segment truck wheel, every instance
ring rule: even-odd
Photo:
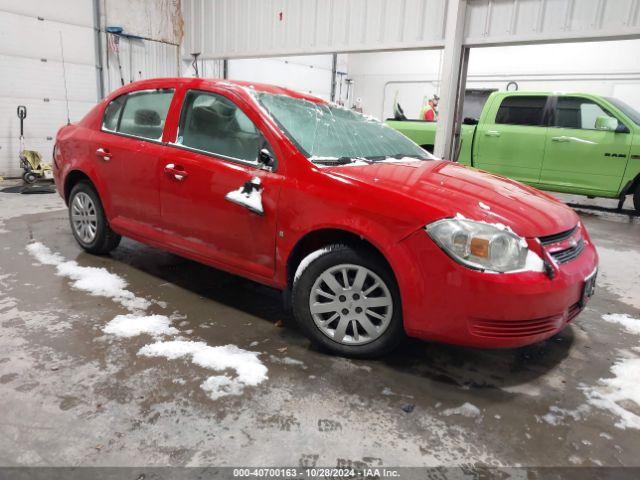
[[[81,181],[73,187],[69,196],[69,218],[73,235],[80,246],[89,253],[96,254],[107,254],[118,246],[121,240],[121,236],[114,232],[110,227],[99,197],[95,189],[89,182]]]
[[[306,335],[314,344],[335,354],[352,357],[376,357],[389,352],[395,348],[404,337],[400,296],[394,277],[389,268],[382,260],[346,245],[333,245],[308,255],[301,263],[296,272],[292,292],[292,302],[294,318]]]
[[[634,193],[633,198],[634,207],[636,211],[636,213],[640,214],[640,184],[639,182],[637,186]]]

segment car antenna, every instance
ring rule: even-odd
[[[65,99],[67,118],[67,125],[70,125],[70,117],[69,104],[67,84],[66,75],[66,69],[64,55],[63,42],[63,38],[62,33],[63,32],[59,31],[60,46],[62,63],[63,80],[65,95]]]

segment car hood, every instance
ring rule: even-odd
[[[509,179],[447,161],[390,160],[366,165],[358,164],[324,168],[325,172],[353,181],[372,185],[379,189],[402,194],[418,209],[425,223],[448,217],[460,215],[469,219],[504,224],[522,237],[537,237],[555,234],[572,228],[580,221],[574,211],[548,194]]]

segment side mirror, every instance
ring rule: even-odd
[[[477,119],[470,117],[465,117],[462,123],[465,125],[478,125],[479,121]]]
[[[630,132],[629,128],[625,125],[621,123],[620,122],[615,130],[616,133],[626,133],[626,134],[630,133]]]
[[[619,123],[617,119],[609,116],[604,115],[596,117],[595,126],[596,130],[616,132],[619,126]]]
[[[258,162],[262,168],[269,170],[273,170],[276,162],[274,157],[272,153],[266,148],[262,148],[259,152],[258,157]]]

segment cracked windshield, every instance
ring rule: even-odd
[[[281,95],[262,93],[257,98],[300,151],[314,163],[331,165],[336,164],[367,163],[385,160],[406,158],[428,160],[434,157],[407,138],[375,119],[344,108]]]

